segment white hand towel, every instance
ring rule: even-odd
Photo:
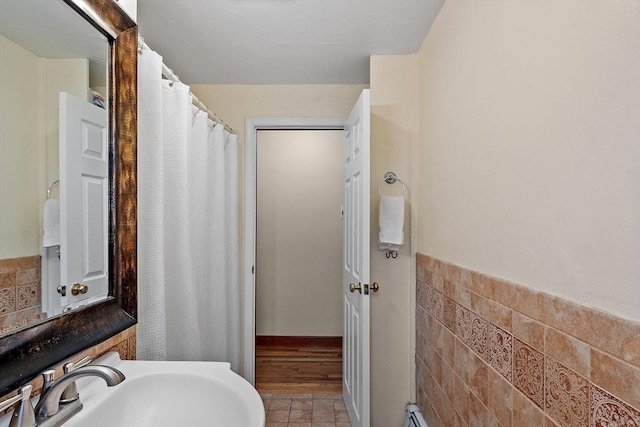
[[[379,250],[397,250],[404,242],[404,234],[403,230],[404,220],[404,205],[405,201],[403,196],[380,196],[379,216],[379,225],[380,229],[379,236]]]
[[[60,203],[59,199],[47,199],[44,205],[43,224],[44,235],[42,243],[43,247],[51,247],[60,245]]]

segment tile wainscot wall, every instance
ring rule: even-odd
[[[417,257],[416,334],[416,375],[418,404],[430,427],[447,426],[465,426],[538,427],[543,426],[640,427],[640,324],[533,289],[462,268],[418,253]]]
[[[41,312],[41,297],[41,257],[37,255],[25,257],[5,259],[0,259],[0,335],[39,321],[46,317]]]

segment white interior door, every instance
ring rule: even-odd
[[[108,212],[108,177],[107,114],[105,110],[67,93],[61,92],[59,101],[60,125],[60,164],[61,276],[61,283],[66,286],[68,304],[76,304],[85,299],[108,295],[108,254],[107,250]],[[76,283],[88,286],[85,293],[72,294],[72,286]]]
[[[344,205],[343,292],[344,308],[343,363],[343,397],[353,427],[368,427],[370,423],[370,340],[369,332],[370,310],[369,298],[370,260],[370,107],[369,89],[362,92],[345,124],[344,133]]]

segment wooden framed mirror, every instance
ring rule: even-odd
[[[108,205],[109,209],[108,238],[109,290],[106,300],[50,318],[43,322],[0,337],[0,397],[30,380],[43,370],[60,362],[87,348],[97,344],[135,324],[137,313],[137,270],[136,266],[137,212],[136,208],[137,186],[136,182],[137,94],[137,53],[138,37],[137,24],[112,0],[62,0],[108,39],[109,51],[108,79],[110,91],[108,99],[108,129],[109,176]]]

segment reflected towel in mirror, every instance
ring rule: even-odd
[[[400,246],[404,243],[404,234],[403,230],[404,220],[404,196],[388,196],[384,195],[380,197],[379,216],[379,249],[383,251],[393,250],[397,251]]]
[[[60,199],[47,199],[44,205],[43,222],[43,228],[44,232],[42,246],[47,247],[57,246],[60,245]]]

